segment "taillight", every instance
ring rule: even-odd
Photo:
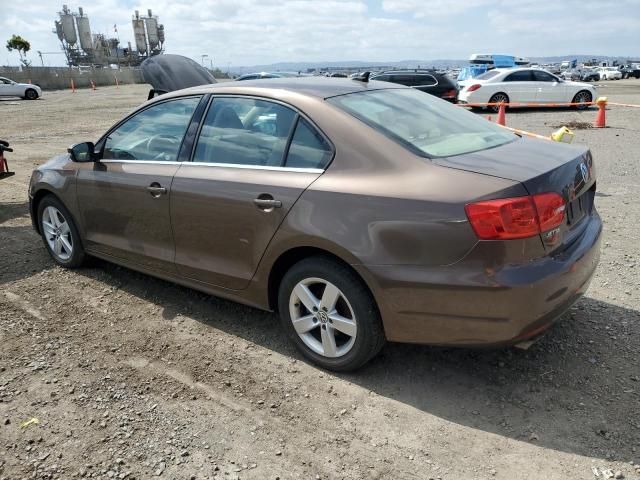
[[[478,90],[480,87],[481,89],[481,84],[474,84],[470,86],[467,89],[468,92],[472,92]]]
[[[479,238],[485,240],[514,239],[531,237],[559,226],[564,219],[565,204],[561,196],[555,193],[544,193],[531,196],[509,198],[484,201],[466,205],[465,210],[470,223],[476,234]]]
[[[538,215],[539,223],[541,232],[546,232],[561,225],[565,217],[565,202],[559,194],[555,193],[545,193],[532,196]]]

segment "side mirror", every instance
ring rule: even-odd
[[[94,162],[98,159],[94,151],[95,147],[92,142],[82,142],[74,145],[68,149],[68,153],[69,153],[72,161],[77,162]]]

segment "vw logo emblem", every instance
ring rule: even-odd
[[[321,310],[320,310],[317,315],[321,323],[325,323],[328,321],[328,317],[327,313]]]
[[[586,183],[589,177],[589,171],[587,166],[586,163],[581,163],[580,166],[580,170],[582,177],[584,183]]]

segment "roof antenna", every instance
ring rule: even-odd
[[[353,77],[353,80],[359,81],[367,83],[369,80],[370,75],[371,73],[370,71],[366,71],[359,75]]]

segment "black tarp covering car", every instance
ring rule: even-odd
[[[141,65],[142,73],[145,81],[152,85],[153,89],[149,92],[149,98],[161,94],[190,87],[208,84],[213,84],[217,82],[211,73],[192,59],[180,55],[168,54],[163,54],[148,58]]]

